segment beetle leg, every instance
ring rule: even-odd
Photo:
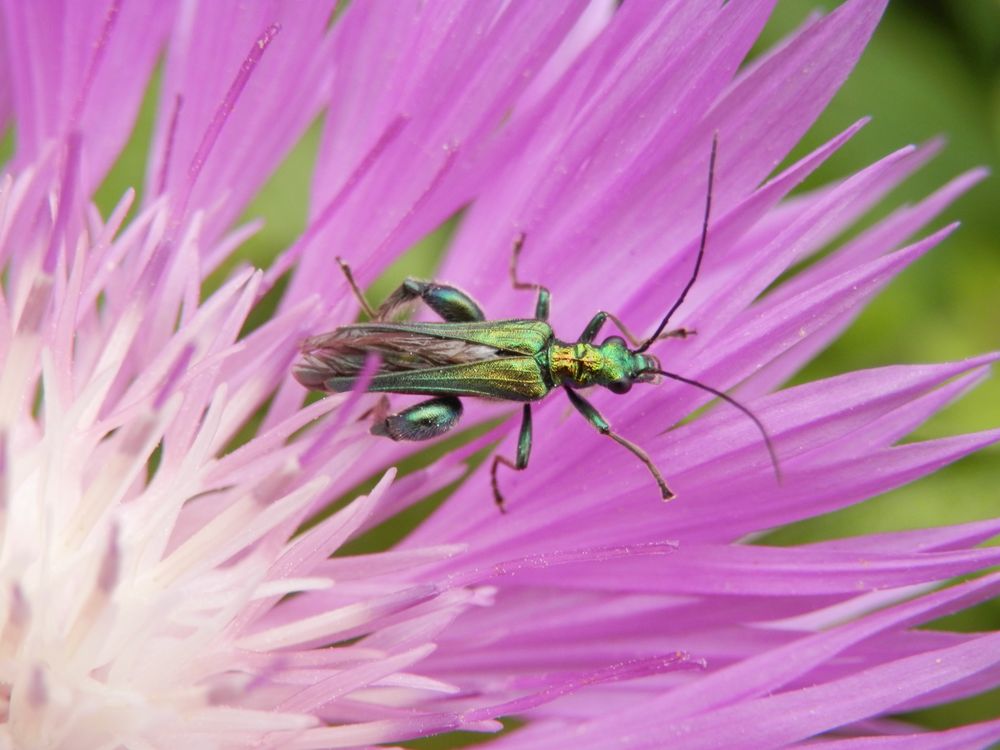
[[[592,343],[594,339],[601,329],[608,318],[609,314],[603,311],[598,311],[588,323],[578,340],[579,343]]]
[[[618,328],[634,349],[640,346],[640,341],[625,325],[618,317],[611,313],[599,310],[589,322],[579,338],[579,343],[592,343],[606,321],[611,320]],[[661,334],[657,339],[674,338],[685,338],[695,334],[695,330],[684,328],[680,328],[667,331]]]
[[[444,320],[450,322],[485,321],[485,316],[478,304],[466,293],[452,286],[408,278],[396,290],[389,295],[375,313],[374,319],[380,321],[390,319],[403,308],[417,301],[421,300]]]
[[[453,396],[443,396],[423,401],[396,414],[391,414],[374,423],[371,429],[371,434],[389,437],[396,441],[419,441],[436,437],[452,429],[457,423],[462,413],[462,406],[460,400]]]
[[[673,329],[667,331],[660,335],[657,339],[678,338],[684,339],[696,335],[697,330],[682,327],[681,328]]]
[[[455,287],[408,278],[381,304],[377,310],[373,309],[358,286],[349,265],[341,258],[337,256],[336,260],[345,276],[352,291],[367,316],[374,321],[385,321],[404,306],[421,299],[434,311],[447,322],[485,321],[485,316],[478,304],[468,295]]]
[[[374,319],[376,314],[355,281],[351,268],[341,257],[337,256],[336,260],[345,276],[350,288],[358,301],[363,310],[370,319]]]
[[[513,245],[509,273],[513,288],[518,290],[533,289],[538,290],[538,296],[536,301],[535,320],[548,321],[551,295],[548,288],[539,284],[519,281],[517,274],[517,266],[525,239],[525,235],[522,231],[516,237]]]
[[[525,469],[528,463],[532,444],[532,423],[531,408],[529,404],[524,404],[522,420],[519,436],[515,463],[503,456],[495,455],[491,467],[491,479],[495,502],[500,512],[505,514],[504,500],[497,481],[497,467],[502,464],[518,471]]]
[[[377,400],[374,406],[360,415],[358,421],[363,421],[370,418],[375,422],[381,422],[388,416],[390,408],[390,403],[388,397],[383,393]]]
[[[645,464],[659,486],[663,501],[669,501],[675,497],[674,493],[670,490],[662,476],[650,457],[642,448],[612,431],[609,424],[595,407],[572,390],[567,388],[565,390],[571,402],[586,419],[592,425],[602,434],[611,438],[630,451]]]

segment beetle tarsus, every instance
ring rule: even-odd
[[[503,495],[499,487],[497,476],[497,468],[501,463],[511,468],[516,470],[517,466],[504,456],[494,456],[491,468],[491,481],[494,498],[498,511],[502,514],[506,514],[507,512]]]
[[[348,263],[338,256],[335,259],[344,275],[353,293],[366,315],[371,319],[375,319],[376,313],[370,305],[357,284],[352,271]]]
[[[500,464],[505,465],[516,471],[523,471],[528,465],[532,443],[532,416],[530,404],[524,404],[522,412],[522,420],[518,438],[516,460],[512,461],[506,457],[498,455],[494,457],[491,467],[491,481],[496,505],[501,513],[506,513],[503,496],[499,488],[497,477],[497,469]]]
[[[551,295],[549,288],[540,284],[520,281],[517,272],[517,267],[526,236],[523,231],[517,234],[514,241],[509,268],[509,275],[513,288],[517,290],[537,290],[538,296],[536,301],[535,318],[544,321],[548,321]]]
[[[689,337],[697,335],[697,330],[683,327],[669,330],[661,334],[658,338],[658,340],[673,338],[685,339]]]

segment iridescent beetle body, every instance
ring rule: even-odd
[[[515,289],[535,289],[538,293],[534,318],[489,321],[473,298],[451,286],[409,278],[374,311],[358,288],[348,266],[338,259],[351,288],[372,322],[344,326],[304,341],[303,357],[294,370],[295,377],[307,388],[331,392],[345,392],[354,389],[369,357],[378,357],[378,369],[365,385],[366,391],[434,396],[396,414],[378,412],[371,432],[398,440],[425,440],[445,433],[456,425],[462,413],[461,397],[476,397],[525,403],[515,461],[496,455],[490,469],[495,501],[503,511],[503,499],[496,477],[500,463],[518,471],[527,467],[532,441],[531,404],[562,386],[573,405],[591,425],[632,452],[644,463],[657,482],[664,501],[674,496],[650,457],[638,446],[614,432],[598,411],[575,390],[600,385],[620,395],[629,391],[634,383],[652,383],[662,376],[698,387],[732,404],[749,416],[761,431],[777,473],[777,461],[767,433],[754,414],[719,390],[662,369],[658,358],[643,352],[658,339],[693,334],[685,328],[663,332],[697,277],[705,249],[716,148],[713,142],[705,216],[697,261],[690,280],[653,335],[640,343],[615,316],[603,311],[596,313],[575,343],[557,339],[547,321],[551,294],[544,286],[519,282],[516,268],[524,237],[516,238],[509,272]],[[421,300],[444,320],[440,322],[394,322],[401,309]],[[635,348],[630,349],[624,337],[610,336],[598,345],[593,341],[610,318]]]
[[[383,358],[379,371],[367,384],[367,391],[388,393],[468,396],[526,402],[542,399],[555,387],[582,388],[601,385],[624,394],[634,382],[651,382],[660,363],[654,356],[631,353],[622,337],[611,336],[598,346],[583,340],[569,343],[556,339],[550,326],[539,318],[459,323],[365,323],[341,327],[330,333],[308,339],[303,346],[305,358],[296,368],[296,377],[307,387],[342,393],[352,388],[366,356],[375,353]]]

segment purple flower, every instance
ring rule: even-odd
[[[885,2],[850,0],[748,65],[743,63],[774,2],[633,2],[355,1],[331,24],[332,2],[6,2],[2,2],[0,121],[13,126],[16,146],[0,188],[0,684],[0,748],[359,748],[457,729],[494,732],[509,715],[525,724],[495,741],[498,748],[761,748],[791,746],[834,732],[828,747],[983,747],[1000,736],[998,721],[933,734],[885,717],[986,690],[1000,678],[1000,635],[927,631],[916,626],[997,595],[998,573],[940,589],[939,583],[998,564],[1000,550],[976,546],[1000,531],[1000,519],[784,548],[739,543],[764,530],[863,501],[998,440],[1000,431],[901,444],[919,424],[984,377],[993,355],[947,364],[886,367],[776,391],[898,273],[954,229],[910,239],[983,174],[973,170],[913,207],[901,209],[772,289],[776,277],[816,253],[932,154],[934,146],[908,147],[837,183],[789,197],[788,193],[862,127],[861,121],[790,167],[774,172],[857,62]],[[539,405],[530,469],[501,474],[510,513],[497,514],[484,469],[465,477],[467,456],[503,436],[499,451],[512,453],[511,423],[399,480],[389,468],[414,448],[369,435],[371,396],[359,392],[308,403],[290,373],[302,338],[351,321],[357,307],[333,259],[342,253],[365,281],[457,211],[462,219],[441,276],[472,292],[492,318],[525,316],[533,299],[506,283],[512,241],[527,234],[520,276],[552,287],[554,328],[569,338],[601,307],[648,334],[689,278],[702,227],[710,142],[719,134],[708,250],[700,276],[674,319],[698,335],[654,346],[668,369],[733,392],[768,426],[785,474],[780,486],[755,424],[724,403],[682,423],[712,397],[675,381],[592,398],[616,429],[648,450],[680,497],[666,506],[636,458],[586,425],[556,393]],[[204,282],[257,227],[235,224],[244,206],[311,122],[324,117],[305,233],[264,272],[240,267],[203,299]],[[130,190],[107,218],[90,201],[128,137],[144,91],[162,58],[156,123],[141,200]],[[347,543],[462,478],[461,487],[398,545],[377,553],[333,555]],[[291,276],[277,313],[255,328],[246,318],[286,274]],[[469,404],[467,425],[508,413],[507,404]],[[378,474],[373,491],[329,509],[347,490]]]

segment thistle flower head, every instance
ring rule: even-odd
[[[976,546],[1000,530],[998,520],[783,548],[739,543],[750,534],[863,501],[996,441],[998,431],[901,444],[922,421],[984,377],[992,355],[946,364],[888,367],[775,390],[849,323],[874,293],[953,230],[952,226],[912,239],[947,203],[982,177],[976,170],[887,218],[775,286],[775,279],[816,253],[932,154],[935,146],[907,147],[839,182],[789,197],[790,192],[863,126],[861,121],[788,167],[778,167],[854,66],[885,3],[851,0],[749,63],[744,62],[774,3],[764,0],[725,3],[354,2],[334,20],[332,2],[85,3],[4,1],[1,119],[12,126],[16,144],[0,188],[0,748],[359,748],[455,730],[499,731],[501,716],[520,716],[525,726],[496,740],[502,748],[599,748],[785,747],[837,730],[891,746],[913,731],[881,717],[974,693],[997,683],[998,634],[934,634],[914,626],[997,594],[996,574],[937,591],[934,584],[998,564],[1000,551]],[[600,308],[648,335],[680,296],[672,321],[698,335],[653,342],[644,358],[684,377],[592,400],[617,433],[645,449],[680,497],[666,507],[636,457],[565,411],[559,393],[538,404],[530,469],[501,475],[511,513],[497,515],[485,466],[469,474],[464,459],[501,437],[500,452],[513,451],[506,425],[400,479],[391,468],[413,448],[369,434],[373,398],[357,390],[309,403],[290,373],[303,338],[351,322],[357,305],[334,260],[341,253],[365,281],[425,234],[465,210],[440,276],[473,294],[492,319],[527,316],[531,295],[506,283],[512,243],[524,233],[521,277],[552,288],[552,326],[567,340]],[[263,271],[238,265],[211,294],[205,282],[258,227],[236,224],[243,207],[311,122],[323,116],[306,230]],[[127,139],[145,90],[161,58],[156,116],[141,199],[130,189],[106,217],[91,199]],[[399,544],[363,554],[344,546],[460,479],[460,487]],[[999,733],[995,722],[922,736],[920,748],[983,745]],[[681,295],[695,262],[709,192],[713,214],[697,282]],[[685,422],[714,395],[732,389],[754,420],[724,402]],[[288,280],[278,310],[261,324],[247,317]],[[507,413],[505,404],[468,404],[468,425]],[[776,483],[761,424],[781,459],[783,483]],[[713,137],[720,143],[711,191],[706,172]]]

